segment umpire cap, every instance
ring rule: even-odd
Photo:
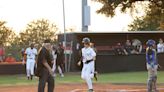
[[[90,43],[90,39],[88,37],[84,37],[86,38],[83,38],[82,43]]]
[[[44,39],[44,43],[51,43],[51,40],[50,39],[46,39],[45,41]]]
[[[150,47],[151,46],[155,45],[156,42],[153,40],[151,39],[147,41],[146,44],[146,45]]]

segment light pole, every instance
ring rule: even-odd
[[[64,0],[62,0],[63,12],[63,22],[64,36],[64,44],[63,42],[64,46],[63,44],[64,48],[64,52],[65,50],[64,55],[64,59],[65,61],[64,60],[65,64],[65,70],[67,73],[67,62],[66,49],[67,45],[66,47],[67,40],[66,37],[66,33],[65,20],[65,4]]]
[[[88,27],[90,24],[90,6],[89,8],[87,0],[82,0],[82,32],[88,32]]]

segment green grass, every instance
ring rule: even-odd
[[[0,76],[0,83],[1,87],[3,85],[9,85],[7,86],[14,85],[27,85],[36,84],[34,83],[38,80],[30,81],[28,81],[24,75],[7,75],[5,76]]]
[[[100,74],[98,76],[98,82],[93,81],[96,83],[146,83],[147,79],[147,73],[146,71],[144,72],[132,72],[116,73]],[[26,75],[7,75],[5,76],[0,76],[0,86],[4,86],[19,85],[36,85],[38,82],[38,78],[36,78],[32,81],[28,81],[25,76]],[[63,78],[59,77],[59,75],[55,78],[55,82],[58,84],[59,83],[80,83],[84,82],[80,77],[80,73],[69,73],[64,75],[66,76]],[[164,73],[164,71],[160,71],[159,73],[158,71],[158,83],[164,83],[164,77],[163,79]]]

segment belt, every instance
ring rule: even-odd
[[[26,58],[29,59],[34,59],[32,58]]]
[[[89,62],[93,61],[93,59],[89,60],[88,60],[84,63],[86,64],[91,63]]]

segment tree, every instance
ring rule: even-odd
[[[14,40],[15,36],[16,36],[14,32],[13,32],[11,28],[10,28],[5,25],[7,23],[4,21],[0,21],[0,44],[7,46],[5,45],[11,45]]]
[[[57,26],[49,22],[48,20],[44,19],[38,19],[40,20],[33,21],[28,24],[27,25],[26,29],[24,30],[26,31],[24,31],[19,34],[20,36],[18,39],[20,40],[19,44],[24,46],[28,46],[31,42],[34,42],[36,44],[41,45],[45,39],[50,39],[54,41],[56,36],[56,33],[58,30]]]
[[[66,32],[74,32],[75,30],[75,28],[73,27],[69,27],[71,28],[66,29]]]
[[[135,30],[142,31],[148,31],[161,30],[160,27],[161,22],[162,24],[161,20],[162,21],[161,17],[162,19],[162,15],[159,14],[161,14],[161,10],[159,8],[152,4],[153,5],[148,6],[151,8],[147,9],[146,10],[146,15],[142,17],[136,17],[132,23],[132,24],[129,25],[129,31],[137,31]]]
[[[159,31],[160,30],[164,30],[164,23],[160,23]]]
[[[98,11],[97,9],[97,13],[103,14],[107,16],[108,17],[113,17],[115,14],[116,9],[119,8],[120,8],[121,12],[125,13],[129,10],[132,12],[130,12],[132,15],[137,12],[136,11],[138,7],[136,6],[139,4],[143,4],[143,6],[147,6],[147,7],[143,9],[146,9],[146,16],[142,17],[143,18],[139,17],[136,17],[136,18],[132,24],[128,26],[131,28],[128,30],[157,30],[155,29],[160,28],[160,31],[163,27],[164,21],[164,13],[161,11],[164,11],[164,0],[93,0],[99,2],[103,4],[101,8]]]
[[[97,13],[105,14],[105,15],[109,17],[109,16],[112,17],[115,15],[115,10],[119,7],[121,8],[121,12],[125,12],[129,9],[131,9],[133,11],[135,10],[137,5],[136,3],[141,2],[150,2],[149,5],[153,4],[162,9],[164,6],[164,1],[162,0],[92,0],[103,4],[101,8],[98,10],[97,9]]]

